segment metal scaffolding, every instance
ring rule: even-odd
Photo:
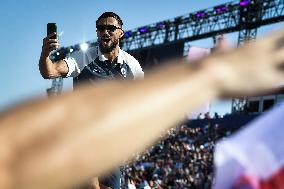
[[[261,26],[283,21],[284,17],[284,4],[283,0],[264,0],[260,1],[256,0],[248,0],[244,1],[234,1],[230,2],[210,8],[198,11],[171,19],[130,30],[125,32],[125,37],[121,44],[123,49],[127,51],[137,49],[143,48],[180,41],[192,41],[211,37],[220,34],[235,32],[240,31],[240,40],[247,40],[242,37],[251,36],[256,36],[256,29]]]
[[[256,39],[258,26],[253,23],[258,23],[261,21],[263,14],[263,5],[261,0],[255,0],[251,2],[250,6],[246,6],[240,7],[240,17],[239,24],[240,29],[238,39],[238,46],[242,46],[245,43],[254,41]],[[232,112],[234,113],[238,113],[245,112],[247,108],[247,98],[245,97],[242,97],[238,98],[233,98],[232,101]]]

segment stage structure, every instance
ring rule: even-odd
[[[262,26],[284,21],[284,0],[239,0],[237,1],[233,1],[210,8],[198,11],[148,25],[125,31],[125,36],[121,43],[122,49],[127,51],[134,55],[142,64],[142,67],[147,69],[161,61],[159,60],[167,59],[176,56],[182,56],[184,53],[184,44],[191,41],[213,37],[220,34],[235,32],[239,32],[238,44],[241,45],[246,41],[252,40],[256,38],[258,28]],[[246,98],[238,99],[233,99],[232,106],[232,112],[240,112],[245,110]],[[66,53],[64,56],[68,55],[73,52],[80,49],[78,44],[65,48],[64,47],[54,53],[55,57],[62,56],[61,53]],[[92,45],[95,41],[89,41],[88,44]],[[175,52],[170,52],[169,49],[175,49]]]
[[[240,41],[251,38],[250,36],[256,36],[256,31],[255,29],[261,26],[283,21],[284,17],[284,0],[244,0],[242,1],[234,1],[207,9],[191,13],[168,20],[141,27],[125,32],[125,38],[123,41],[123,49],[129,51],[159,45],[163,45],[180,41],[192,41],[212,37],[220,34],[240,31]]]

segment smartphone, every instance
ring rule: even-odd
[[[49,35],[55,32],[57,34],[57,28],[56,23],[48,23],[47,26],[47,35]],[[57,35],[56,35],[55,35],[50,38],[52,39],[56,39],[57,37]]]

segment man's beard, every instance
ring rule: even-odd
[[[113,51],[115,49],[119,42],[119,39],[116,39],[113,43],[112,42],[110,46],[103,46],[101,41],[99,44],[99,47],[101,52],[104,53],[109,53]]]

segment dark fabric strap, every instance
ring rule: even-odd
[[[108,60],[104,61],[100,61],[98,57],[96,59],[86,66],[84,68],[79,75],[73,79],[73,85],[75,90],[78,85],[79,85],[83,83],[91,83],[91,84],[97,81],[103,80],[124,79],[130,79],[128,80],[134,79],[134,76],[129,66],[125,63],[121,64],[117,63],[117,60],[114,61],[114,63],[109,62]]]

